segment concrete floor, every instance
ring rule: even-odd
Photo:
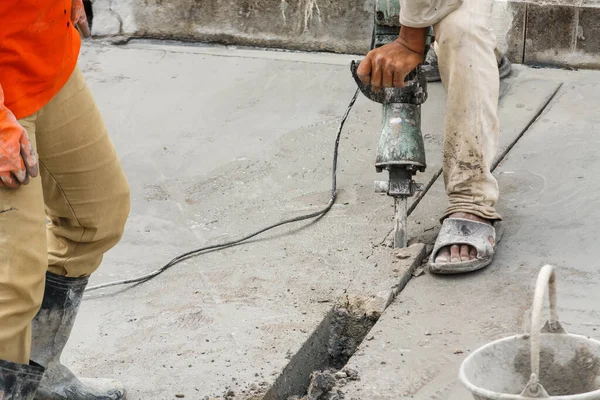
[[[101,108],[132,187],[132,212],[123,241],[106,255],[104,264],[92,279],[92,284],[137,276],[156,269],[181,252],[238,237],[275,221],[320,209],[329,199],[331,155],[336,128],[355,87],[349,73],[349,61],[359,57],[135,42],[122,48],[88,43],[84,48],[80,64]],[[380,108],[361,97],[349,119],[340,149],[339,200],[326,219],[279,229],[250,243],[188,260],[148,283],[125,290],[107,290],[87,296],[64,360],[86,376],[117,377],[130,388],[129,400],[220,397],[231,388],[240,400],[267,390],[329,312],[337,298],[360,287],[364,290],[388,279],[391,268],[401,280],[393,255],[379,246],[391,228],[392,202],[373,193],[375,145],[380,122]],[[503,84],[501,105],[502,149],[511,146],[564,80],[568,82],[543,116],[509,154],[498,172],[503,191],[502,206],[510,226],[495,263],[483,273],[460,279],[442,280],[427,276],[412,281],[374,328],[374,341],[368,341],[352,362],[365,379],[347,389],[370,398],[398,398],[398,392],[418,396],[433,378],[453,387],[460,356],[439,351],[446,344],[471,350],[491,339],[520,329],[536,267],[547,260],[566,268],[565,296],[576,291],[583,304],[566,299],[560,304],[572,311],[574,332],[595,323],[591,298],[583,297],[577,283],[589,287],[597,277],[590,262],[595,230],[591,212],[595,157],[589,138],[598,124],[591,106],[583,107],[578,103],[598,104],[597,87],[581,84],[597,81],[598,74],[520,69]],[[433,84],[424,111],[423,130],[427,143],[429,169],[419,180],[427,183],[440,168],[444,94],[441,84]],[[444,201],[440,182],[436,182],[410,218],[413,239],[432,243]],[[584,237],[569,235],[571,249],[579,249],[576,259],[562,253],[566,227]],[[423,327],[431,332],[454,331],[438,342],[420,332]],[[385,343],[396,350],[410,348],[414,361],[394,356]],[[383,348],[388,368],[371,363]],[[479,309],[469,308],[470,319],[464,318],[464,304],[485,302]],[[581,201],[575,220],[564,207]],[[395,382],[396,395],[391,395],[389,382]],[[494,309],[498,322],[488,319]]]
[[[396,301],[385,313],[371,332],[371,341],[366,341],[348,365],[359,370],[363,380],[347,387],[347,396],[358,399],[395,399],[399,398],[461,400],[471,397],[457,380],[459,367],[467,355],[486,343],[508,336],[529,331],[533,288],[541,267],[548,263],[557,267],[559,317],[567,331],[600,339],[600,317],[598,310],[600,299],[600,273],[597,267],[596,243],[599,231],[596,223],[600,217],[597,208],[600,186],[596,175],[600,168],[595,133],[600,127],[598,80],[600,73],[584,72],[578,74],[554,71],[526,71],[528,75],[532,73],[565,82],[555,99],[510,152],[496,172],[502,195],[500,208],[506,224],[506,230],[493,265],[482,272],[462,277],[444,277],[425,275],[411,281]],[[443,204],[442,196],[431,191],[429,195],[431,203]]]

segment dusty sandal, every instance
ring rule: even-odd
[[[467,219],[457,218],[448,218],[444,220],[433,250],[430,257],[429,268],[430,272],[438,274],[457,274],[475,271],[486,267],[492,262],[495,252],[495,247],[499,239],[499,234],[497,239],[498,221],[493,225]],[[476,259],[465,261],[437,263],[435,261],[441,249],[454,245],[467,245],[472,247],[477,250],[477,255]]]

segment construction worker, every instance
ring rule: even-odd
[[[492,262],[497,239],[497,223],[502,219],[495,208],[499,194],[498,184],[491,172],[491,166],[497,149],[499,134],[498,107],[499,85],[499,62],[496,49],[496,40],[490,24],[492,0],[399,0],[401,4],[400,21],[402,25],[398,40],[371,51],[361,63],[357,72],[363,82],[378,88],[403,87],[406,76],[424,61],[427,35],[431,26],[435,36],[434,47],[437,55],[440,75],[447,92],[443,165],[444,179],[449,204],[442,218],[442,226],[430,258],[430,270],[435,273],[463,273],[483,268]]]
[[[97,269],[105,252],[115,245],[122,235],[130,206],[129,186],[100,113],[77,65],[81,41],[79,30],[87,37],[89,30],[81,0],[21,0],[0,2],[0,158],[0,399],[7,400],[116,400],[125,398],[125,391],[119,382],[108,380],[78,379],[59,359],[70,335],[89,276]]]

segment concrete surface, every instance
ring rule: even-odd
[[[440,277],[427,274],[411,281],[395,302],[381,317],[368,338],[346,366],[359,370],[361,382],[351,382],[344,390],[349,399],[396,399],[401,398],[462,400],[470,398],[470,394],[459,384],[457,377],[460,364],[467,355],[488,342],[528,330],[533,286],[540,267],[547,263],[557,266],[559,316],[568,331],[599,338],[600,320],[597,307],[599,301],[600,277],[596,267],[595,243],[597,235],[599,181],[595,177],[600,165],[595,145],[597,141],[595,133],[600,127],[598,73],[571,73],[542,70],[520,70],[519,80],[532,76],[565,82],[560,92],[536,122],[515,145],[496,171],[501,190],[500,208],[506,223],[506,230],[493,264],[482,272],[460,277]],[[414,216],[417,220],[442,209],[444,202],[440,186],[428,192],[429,207],[420,206]],[[423,232],[420,240],[429,241],[435,237]]]
[[[133,211],[122,243],[108,254],[93,283],[134,276],[152,271],[179,253],[239,236],[281,219],[317,210],[329,200],[331,155],[335,130],[355,88],[348,69],[351,57],[255,51],[183,46],[152,46],[147,50],[140,45],[132,48],[95,46],[84,48],[81,65],[105,116],[132,187]],[[248,245],[190,260],[150,283],[112,295],[93,294],[85,303],[66,359],[87,375],[104,375],[120,377],[131,388],[131,399],[172,398],[179,393],[196,399],[208,395],[220,395],[231,385],[239,396],[242,387],[254,385],[265,391],[345,291],[368,271],[380,274],[375,262],[367,258],[390,228],[391,201],[373,194],[372,183],[377,176],[373,165],[379,120],[378,107],[361,98],[350,119],[342,141],[339,174],[339,202],[326,218],[309,227],[305,223],[291,227],[292,235],[280,236],[291,229],[280,229]],[[441,118],[436,117],[444,102],[443,89],[438,85],[426,115],[425,132],[441,131]]]
[[[180,253],[208,244],[238,237],[271,222],[322,208],[329,198],[331,154],[336,127],[355,88],[349,73],[350,56],[242,50],[203,46],[180,46],[152,43],[134,43],[123,48],[89,44],[84,47],[80,63],[104,115],[132,187],[132,212],[123,241],[105,257],[104,264],[92,278],[92,284],[127,278],[150,272]],[[375,147],[380,120],[379,107],[361,98],[350,116],[341,146],[339,173],[339,202],[327,217],[317,222],[279,229],[251,243],[186,261],[154,280],[132,288],[88,294],[64,358],[78,372],[88,376],[119,377],[130,389],[130,400],[171,399],[180,394],[193,399],[224,395],[231,388],[241,400],[267,391],[314,334],[340,298],[352,292],[370,295],[406,280],[404,274],[414,267],[394,267],[394,255],[381,245],[391,226],[392,206],[388,198],[373,193]],[[515,140],[556,86],[556,81],[539,80],[537,70],[503,83],[502,118],[505,145]],[[432,85],[423,118],[430,168],[424,178],[433,177],[440,158],[444,96],[441,84]],[[435,209],[428,207],[427,220],[414,218],[414,235],[431,235]]]

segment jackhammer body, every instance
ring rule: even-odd
[[[408,75],[403,88],[385,88],[375,92],[370,85],[363,84],[358,77],[357,70],[360,63],[352,61],[351,72],[362,93],[371,100],[382,104],[382,127],[379,136],[375,165],[377,172],[388,171],[388,181],[375,181],[375,191],[386,194],[394,198],[395,208],[394,247],[399,248],[407,247],[408,242],[407,227],[408,199],[422,188],[412,179],[417,172],[424,172],[426,168],[425,148],[421,128],[421,106],[427,99],[427,81],[419,66]],[[399,15],[400,9],[398,0],[377,0],[375,7],[375,22],[373,36],[374,47],[378,47],[397,39],[400,30]]]

